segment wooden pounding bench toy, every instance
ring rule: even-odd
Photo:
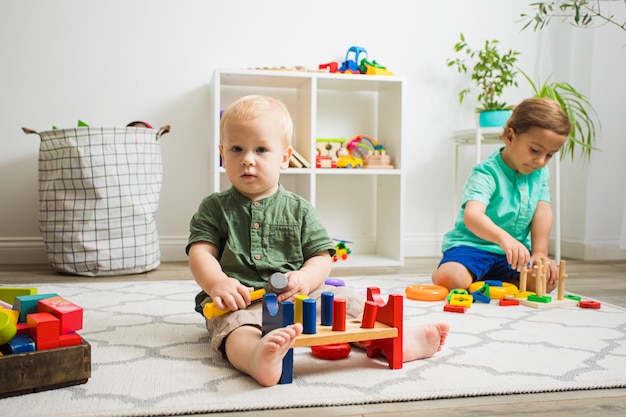
[[[317,322],[315,300],[303,297],[296,299],[297,304],[292,302],[278,302],[275,294],[266,294],[263,298],[263,335],[275,329],[293,324],[299,314],[296,310],[302,309],[303,334],[296,338],[294,347],[312,347],[352,342],[359,342],[366,347],[367,357],[374,358],[384,352],[391,369],[402,369],[402,342],[403,296],[398,294],[390,294],[386,303],[382,298],[378,287],[369,287],[362,320],[346,321],[346,299],[334,299],[332,292],[322,293],[322,320]],[[279,383],[284,384],[293,382],[293,347],[283,359],[282,373]]]
[[[37,288],[22,288],[0,287],[0,298],[2,302],[0,309],[0,398],[85,383],[91,377],[91,346],[75,332],[83,328],[83,308],[56,294],[37,294]]]

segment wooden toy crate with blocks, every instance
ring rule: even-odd
[[[84,339],[82,344],[68,347],[0,356],[0,398],[8,397],[86,383],[91,376],[91,346]]]

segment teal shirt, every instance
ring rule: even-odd
[[[306,260],[323,251],[329,251],[329,256],[334,255],[335,249],[332,240],[321,223],[314,207],[306,200],[297,194],[287,191],[281,185],[274,195],[258,201],[253,201],[244,196],[233,187],[221,192],[211,194],[202,201],[199,208],[190,221],[190,234],[186,250],[187,254],[192,243],[201,241],[213,243],[219,250],[218,259],[224,272],[230,277],[236,278],[243,284],[257,289],[262,288],[273,272],[287,272],[300,269]]]
[[[490,155],[488,159],[475,165],[465,185],[461,210],[455,222],[454,228],[444,235],[442,247],[443,251],[459,245],[475,247],[495,254],[505,254],[498,245],[480,238],[466,227],[463,220],[466,204],[470,201],[477,201],[486,205],[486,215],[497,225],[523,244],[531,251],[530,228],[533,217],[539,201],[551,201],[548,183],[549,177],[549,170],[547,166],[528,174],[519,174],[508,166],[502,159],[499,150]]]

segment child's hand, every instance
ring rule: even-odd
[[[530,260],[530,253],[524,244],[511,237],[508,238],[500,244],[500,247],[505,253],[509,266],[514,270],[520,271],[522,268],[527,266]]]
[[[210,295],[215,306],[222,310],[230,309],[232,312],[240,309],[244,309],[251,304],[250,293],[253,289],[242,285],[237,279],[231,278],[220,279],[211,289],[209,296]]]
[[[555,262],[544,256],[536,255],[531,256],[531,265],[541,265],[543,257],[547,258],[545,275],[546,273],[546,287],[550,288],[554,288],[558,280],[558,270],[557,266]]]
[[[308,282],[308,274],[305,272],[300,270],[298,271],[291,271],[286,273],[285,275],[288,279],[288,286],[277,298],[279,302],[286,301],[294,301],[296,296],[302,294],[308,295],[309,291]]]

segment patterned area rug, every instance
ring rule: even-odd
[[[79,284],[36,285],[40,293],[55,292],[85,308],[85,319],[82,335],[92,346],[92,376],[86,384],[8,398],[0,400],[0,416],[132,416],[173,415],[230,411],[277,409],[295,407],[347,405],[489,395],[626,387],[626,310],[605,303],[599,310],[577,308],[537,309],[521,306],[501,307],[494,301],[490,304],[475,304],[464,314],[443,312],[443,302],[422,302],[405,299],[405,320],[407,325],[443,321],[451,324],[451,331],[443,350],[431,358],[407,363],[399,370],[390,370],[385,360],[371,359],[355,348],[346,360],[326,361],[312,357],[309,348],[296,348],[293,384],[264,388],[232,368],[221,357],[210,351],[202,317],[193,311],[193,300],[198,288],[193,281],[113,283],[90,280]],[[428,282],[429,277],[403,276],[346,278],[347,285],[359,290],[378,285],[383,294],[400,293],[409,285]]]

